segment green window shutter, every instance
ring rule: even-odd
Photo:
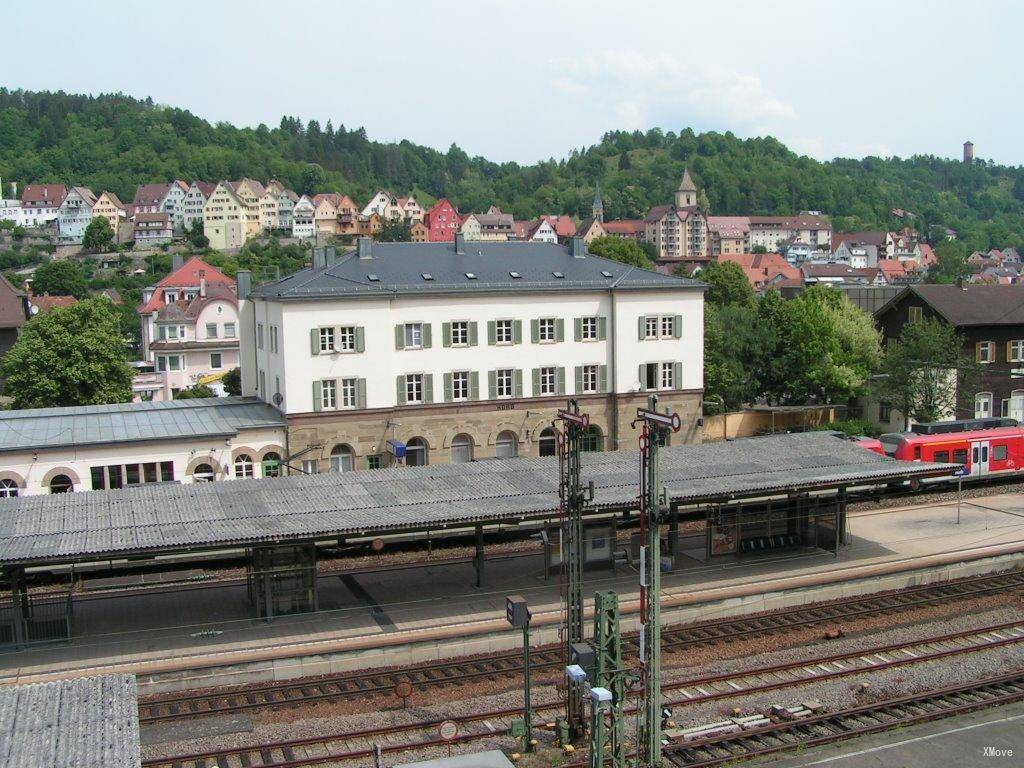
[[[357,326],[355,329],[355,351],[361,353],[365,351],[365,328],[361,326]]]
[[[433,374],[423,374],[423,403],[433,403]]]
[[[608,392],[608,369],[607,365],[600,365],[598,368],[598,391],[603,393]]]
[[[516,369],[513,371],[514,387],[514,396],[518,398],[523,396],[523,392],[522,369]]]
[[[673,324],[674,338],[677,339],[681,338],[682,334],[682,315],[675,315],[674,317]]]
[[[468,326],[469,346],[478,346],[478,323],[475,321],[471,321]]]
[[[582,341],[582,330],[583,318],[574,318],[574,338],[576,342]]]
[[[453,377],[451,372],[446,372],[443,374],[444,392],[444,402],[451,402],[453,394],[452,387],[452,381]]]
[[[431,348],[432,344],[432,326],[428,323],[424,323],[422,326],[422,349]]]
[[[540,368],[533,368],[531,377],[532,385],[531,394],[535,397],[540,394]]]
[[[646,390],[644,375],[645,371],[646,365],[641,363],[639,366],[638,375],[638,380],[640,387],[641,391]]]
[[[405,375],[400,375],[396,377],[396,401],[397,405],[402,405],[406,404],[406,396]]]
[[[560,366],[556,370],[556,393],[560,395],[565,395],[565,368]]]
[[[539,342],[539,320],[534,318],[531,322],[531,341],[535,344]]]
[[[356,409],[366,409],[366,378],[358,378],[356,381]]]
[[[488,345],[496,345],[496,321],[492,320],[487,322],[487,341]]]
[[[598,340],[606,340],[607,336],[607,318],[603,316],[597,318],[598,332]]]
[[[404,341],[404,325],[400,324],[395,326],[395,350],[401,350],[405,348]]]
[[[443,347],[450,347],[452,342],[452,326],[451,322],[444,322],[442,325],[442,341]]]
[[[646,320],[645,316],[640,316],[638,319],[638,339],[642,341],[646,338],[646,330],[645,328],[646,324]]]
[[[321,381],[317,380],[313,382],[313,411],[319,411],[322,409],[322,386]]]
[[[497,394],[496,379],[497,372],[494,370],[488,371],[489,400],[496,399]]]
[[[479,372],[473,370],[470,374],[470,400],[479,400]]]
[[[577,395],[583,391],[583,366],[576,366],[574,370],[575,370],[575,389],[574,391]]]
[[[311,354],[315,356],[320,354],[319,346],[319,328],[311,328]]]
[[[555,339],[556,342],[564,342],[564,319],[560,318],[556,318]]]
[[[682,362],[675,362],[673,365],[673,389],[682,389]]]
[[[518,344],[522,343],[522,320],[513,320],[513,343]]]

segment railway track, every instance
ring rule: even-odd
[[[925,638],[912,642],[893,644],[695,679],[667,682],[664,687],[668,705],[677,706],[724,698],[745,696],[873,671],[924,663],[1024,642],[1024,620]],[[342,762],[371,757],[374,753],[374,744],[380,744],[383,753],[395,753],[426,749],[444,744],[435,735],[441,720],[423,720],[417,722],[374,729],[351,731],[320,737],[282,741],[239,748],[178,755],[145,761],[144,768],[206,768],[213,765],[222,768],[280,768]],[[507,734],[511,719],[522,714],[519,708],[482,712],[458,719],[460,733],[454,743],[477,741]],[[559,700],[535,704],[534,711],[537,715],[556,714],[563,706],[563,701]]]
[[[142,724],[191,718],[206,715],[235,713],[267,707],[293,706],[371,696],[392,694],[396,685],[403,681],[422,691],[502,676],[514,677],[522,673],[521,651],[510,651],[475,658],[418,665],[402,669],[372,671],[339,675],[311,681],[269,683],[228,692],[175,695],[149,699],[140,703],[140,720]],[[722,619],[668,628],[663,632],[663,650],[669,653],[693,647],[862,617],[897,612],[928,605],[1000,592],[1024,587],[1024,572],[980,576],[875,595],[868,595],[792,608],[765,615]],[[537,674],[559,670],[564,664],[563,652],[559,646],[546,646],[532,650],[531,663]],[[627,654],[636,654],[637,636],[627,635],[624,643]]]
[[[803,716],[767,717],[768,723],[739,728],[738,732],[687,741],[669,746],[663,752],[664,761],[678,768],[704,768],[737,762],[798,748],[806,748],[966,713],[985,708],[1024,700],[1024,670],[1017,670],[1009,674],[831,713]]]

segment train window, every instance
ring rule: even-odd
[[[950,454],[949,455],[949,451],[935,451],[933,461],[937,463],[948,463]]]
[[[922,455],[921,450],[921,446],[914,446],[913,453],[913,458],[916,460],[920,460]]]
[[[995,461],[1005,461],[1007,457],[1007,445],[995,445],[992,449],[992,459]]]
[[[953,463],[963,464],[967,464],[967,449],[955,449],[953,453],[952,459]]]

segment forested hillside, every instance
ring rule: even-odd
[[[607,217],[640,217],[651,205],[670,201],[684,164],[707,194],[712,214],[786,214],[809,208],[832,215],[838,230],[903,226],[907,221],[894,218],[889,210],[900,207],[917,215],[911,224],[924,232],[930,227],[952,227],[970,248],[1024,246],[1024,170],[979,161],[972,166],[930,156],[821,162],[795,154],[772,137],[742,140],[729,133],[695,133],[691,130],[607,133],[597,145],[573,152],[568,158],[524,166],[471,157],[453,144],[445,153],[406,141],[388,144],[372,141],[362,129],[285,117],[276,128],[241,129],[224,123],[212,125],[186,111],[120,95],[91,96],[0,90],[0,176],[5,182],[56,181],[111,190],[130,201],[136,184],[174,179],[278,178],[299,192],[340,191],[362,200],[378,187],[415,192],[423,203],[446,195],[463,210],[483,210],[493,203],[523,219],[542,213],[589,214],[595,180],[600,179]]]

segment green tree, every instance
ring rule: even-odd
[[[192,246],[198,249],[205,249],[209,247],[209,240],[204,232],[203,220],[197,218],[186,231],[186,238]]]
[[[645,252],[635,241],[606,235],[594,239],[587,247],[590,253],[605,258],[646,269],[653,269],[653,264],[648,258]]]
[[[756,400],[761,390],[760,373],[764,348],[773,346],[772,337],[773,329],[759,322],[756,310],[752,306],[736,305],[719,306],[706,301],[704,306],[705,384],[705,398],[720,403],[725,410],[735,410]]]
[[[410,242],[412,238],[410,222],[403,220],[383,221],[381,228],[374,236],[377,241],[382,242]]]
[[[241,373],[239,367],[235,367],[226,372],[222,379],[222,383],[228,395],[237,396],[241,396]]]
[[[216,397],[217,395],[212,388],[204,384],[196,384],[191,387],[179,390],[175,395],[173,399],[187,399],[210,398]]]
[[[957,407],[966,403],[974,389],[972,385],[978,374],[975,362],[962,355],[963,339],[953,326],[933,318],[905,324],[898,338],[887,347],[873,383],[873,392],[880,401],[891,406],[903,414],[907,429],[911,421],[932,421],[944,419],[955,413]]]
[[[720,307],[731,306],[753,307],[756,299],[754,290],[741,267],[734,262],[709,262],[699,273],[696,277],[709,284],[709,288],[705,296],[705,301]]]
[[[119,321],[109,302],[102,298],[91,298],[35,317],[25,324],[17,341],[8,352],[0,364],[4,393],[12,398],[15,408],[29,408],[86,405],[130,401],[132,396],[132,371],[126,363],[123,345],[111,341],[120,338]]]
[[[950,284],[969,276],[971,272],[967,259],[968,255],[964,244],[956,241],[944,241],[935,247],[936,263],[929,268],[926,277],[926,281],[931,283]]]
[[[112,248],[115,235],[108,220],[102,216],[97,216],[92,219],[84,232],[82,244],[85,250],[94,253],[108,251]]]
[[[37,268],[33,274],[32,283],[32,290],[34,294],[39,295],[47,294],[52,296],[61,295],[69,295],[81,300],[88,294],[88,285],[83,271],[76,263],[69,261],[57,261],[51,260]]]

